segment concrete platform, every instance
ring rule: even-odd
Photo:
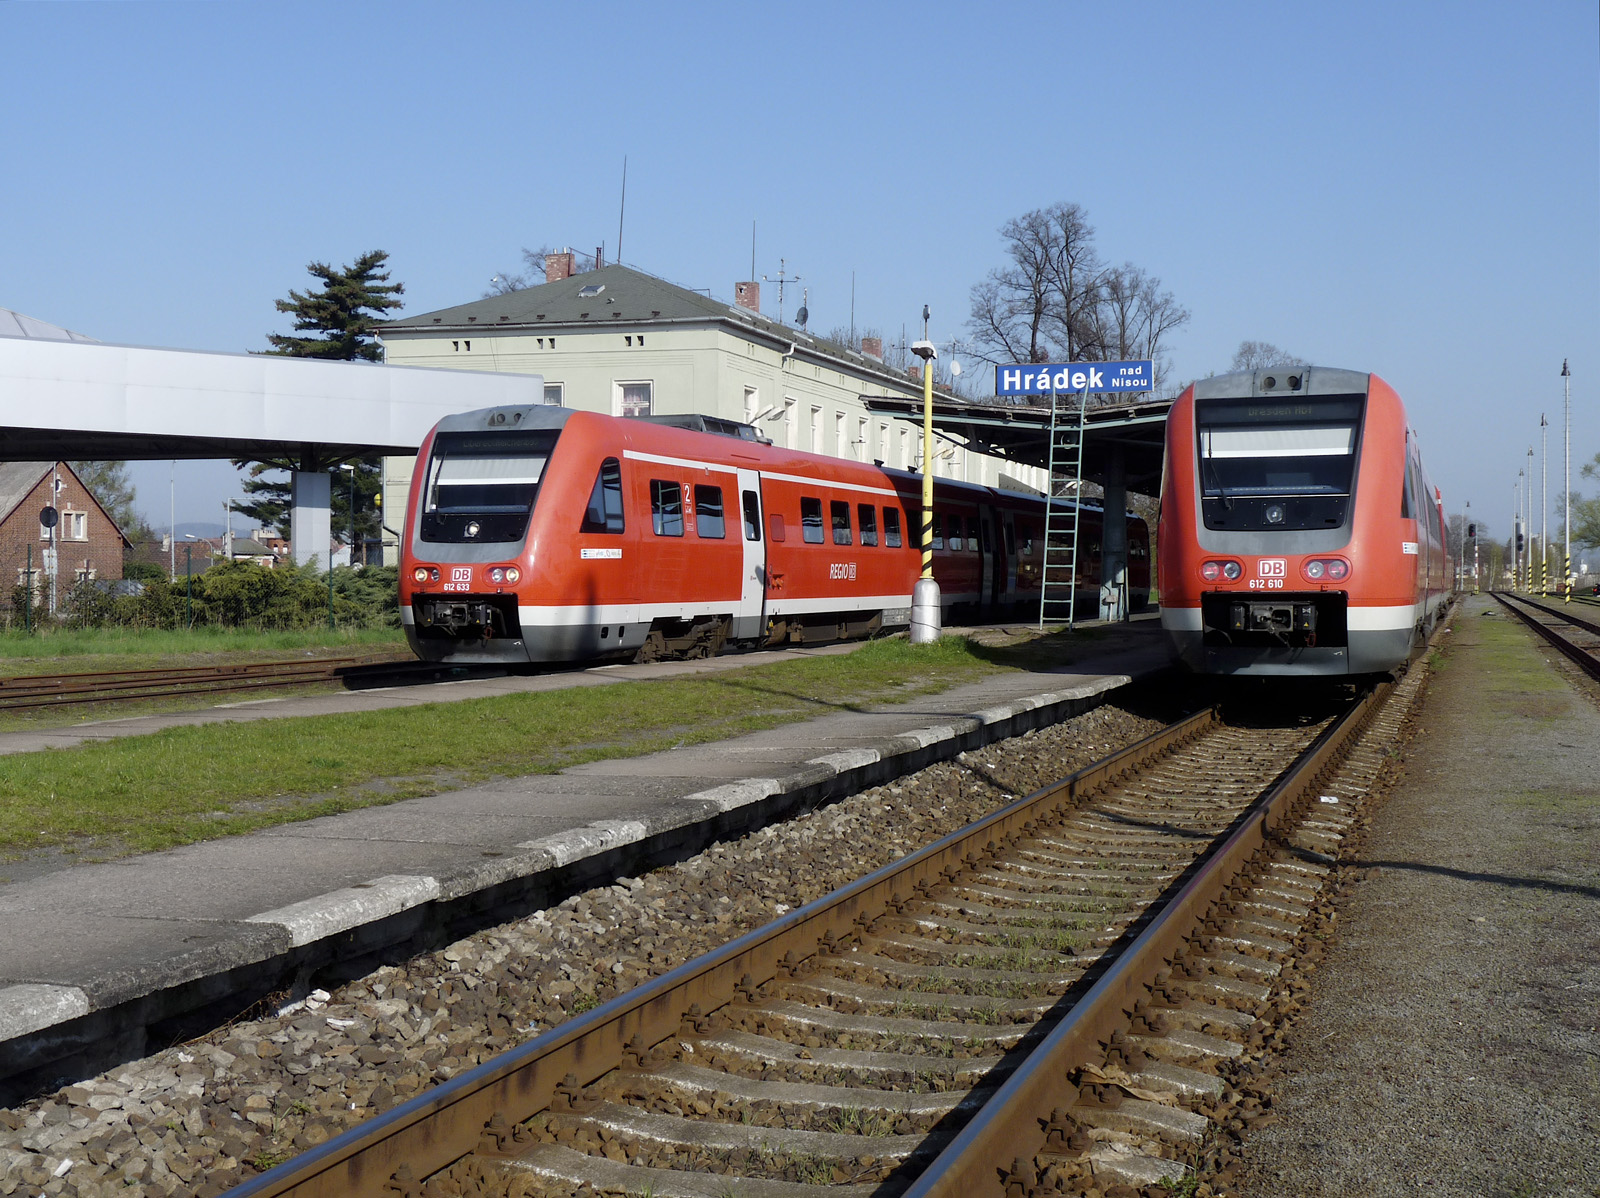
[[[112,862],[71,866],[0,887],[0,1098],[102,1068],[265,994],[302,985],[317,970],[355,972],[411,947],[444,942],[499,916],[511,917],[614,872],[634,873],[780,814],[901,775],[959,752],[1088,710],[1117,688],[1165,669],[1169,660],[1157,623],[1135,626],[1132,649],[1053,673],[1007,673],[897,706],[837,713],[716,743],[513,779]],[[0,752],[146,732],[177,723],[272,718],[442,701],[438,687],[270,701],[0,738]],[[452,699],[754,665],[769,654],[450,684]]]

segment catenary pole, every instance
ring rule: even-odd
[[[1548,487],[1548,424],[1545,414],[1541,412],[1541,498],[1539,588],[1541,595],[1548,595],[1548,544],[1547,539]]]
[[[1564,381],[1564,405],[1565,415],[1564,448],[1565,461],[1563,494],[1564,498],[1564,518],[1563,522],[1564,538],[1563,572],[1565,601],[1571,603],[1573,587],[1570,554],[1570,373],[1568,361],[1564,359],[1561,373]]]

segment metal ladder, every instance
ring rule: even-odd
[[[1069,392],[1062,403],[1054,389],[1051,393],[1051,420],[1049,446],[1049,488],[1045,520],[1039,628],[1048,623],[1066,623],[1070,629],[1075,623],[1076,572],[1080,502],[1073,483],[1081,483],[1084,426],[1087,398],[1086,388],[1075,397]]]

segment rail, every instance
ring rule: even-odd
[[[1510,597],[1499,591],[1490,593],[1508,610],[1591,677],[1600,680],[1600,626],[1589,620],[1527,600],[1519,596]],[[1557,628],[1538,619],[1532,611],[1562,620],[1595,638],[1595,647],[1580,645]]]
[[[479,1150],[488,1128],[517,1126],[543,1111],[573,1109],[576,1089],[645,1057],[653,1047],[678,1036],[698,1016],[753,997],[764,984],[792,976],[806,961],[859,938],[878,918],[982,865],[1080,799],[1201,736],[1220,722],[1214,709],[1188,718],[725,946],[690,962],[246,1183],[233,1192],[246,1198],[420,1194],[420,1180]],[[1189,872],[1188,879],[943,1151],[909,1192],[919,1195],[971,1198],[1008,1193],[1001,1162],[1030,1160],[1045,1148],[1053,1110],[1071,1107],[1079,1096],[1069,1072],[1098,1055],[1141,998],[1145,999],[1186,938],[1194,934],[1251,859],[1307,801],[1315,801],[1316,787],[1388,695],[1389,683],[1359,699],[1250,805]]]

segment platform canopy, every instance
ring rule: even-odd
[[[1120,455],[1126,488],[1152,496],[1159,491],[1166,418],[1173,399],[1148,399],[1137,402],[1095,405],[1092,396],[1085,423],[1083,472],[1084,480],[1104,484],[1112,459]],[[1051,417],[1048,403],[976,402],[934,397],[934,425],[940,433],[959,440],[972,449],[1022,464],[1048,470]],[[862,400],[871,411],[907,420],[920,427],[923,417],[922,401],[890,396],[862,395]],[[1076,397],[1061,399],[1060,414],[1076,419]]]

